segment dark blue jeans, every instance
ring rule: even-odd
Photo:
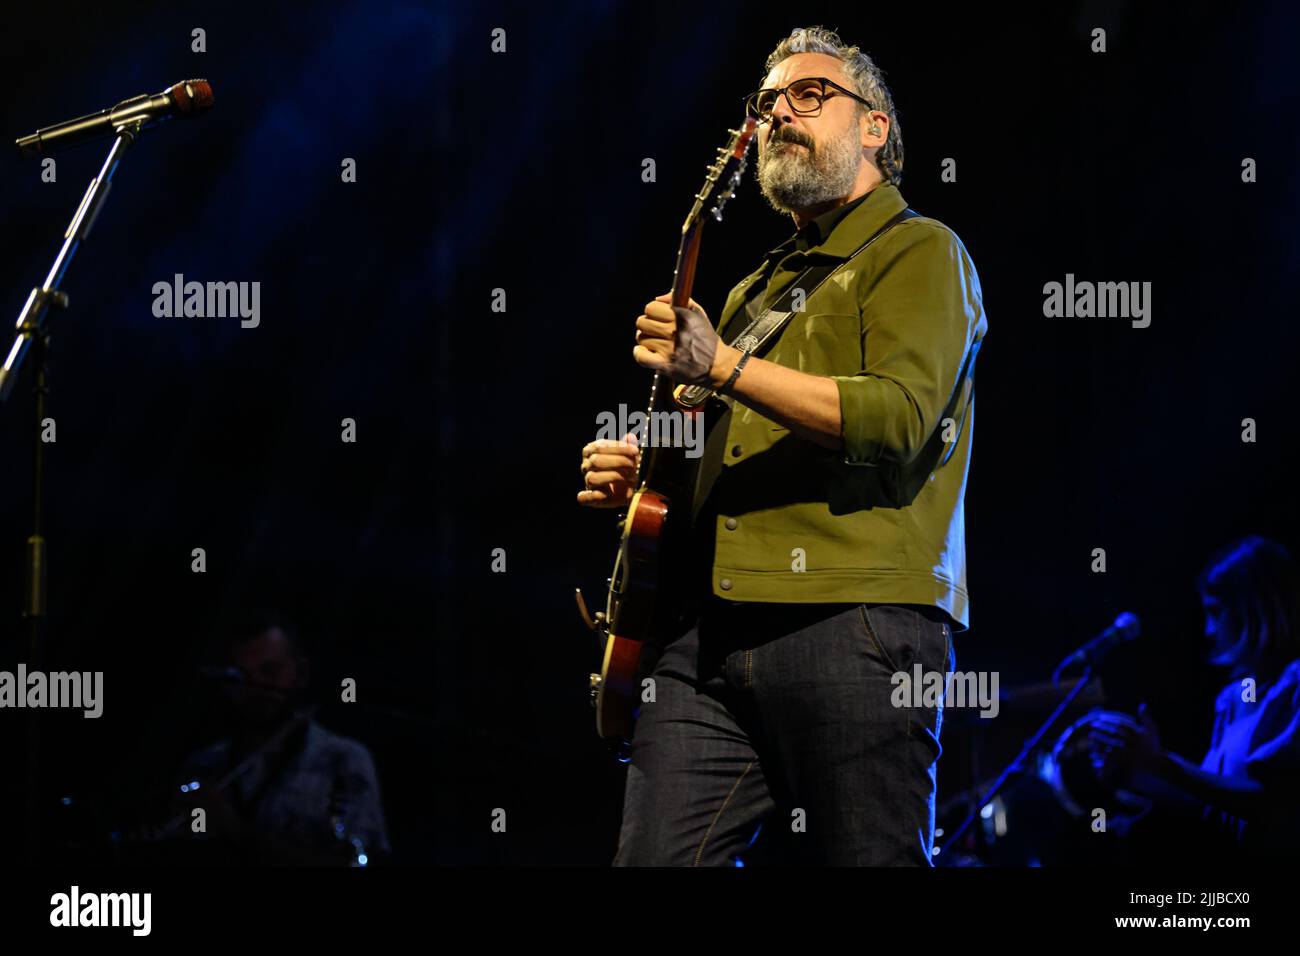
[[[949,671],[956,667],[948,618],[935,608],[895,605],[808,605],[738,604],[712,600],[693,627],[666,646],[652,668],[655,701],[642,703],[631,747],[621,830],[615,865],[734,865],[737,858],[824,865],[931,865],[936,764],[943,707],[893,706],[891,677],[898,671]]]

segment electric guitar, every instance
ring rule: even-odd
[[[683,449],[643,440],[634,496],[619,524],[620,543],[609,585],[606,608],[592,619],[579,588],[576,595],[580,615],[604,646],[601,673],[591,675],[589,684],[598,734],[613,747],[620,759],[625,758],[639,707],[639,673],[644,643],[671,622],[677,609],[667,586],[672,581],[674,545],[681,539],[689,522],[690,466]],[[708,215],[720,221],[722,210],[741,180],[758,123],[749,117],[739,129],[730,131],[729,143],[719,151],[682,227],[670,304],[687,308],[690,300],[703,226]],[[686,405],[676,399],[682,388],[657,371],[652,384],[646,430],[666,412],[678,416],[703,414],[699,404]],[[682,517],[675,517],[674,502],[678,504]]]

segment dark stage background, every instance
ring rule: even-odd
[[[1045,680],[1056,660],[1128,609],[1142,616],[1143,639],[1110,659],[1103,681],[1117,707],[1149,701],[1169,747],[1200,760],[1220,677],[1203,666],[1195,573],[1219,545],[1254,531],[1300,547],[1293,471],[1298,239],[1296,13],[1286,5],[1072,3],[1008,10],[900,5],[404,4],[326,2],[246,5],[25,6],[6,15],[0,130],[12,138],[194,75],[211,79],[217,104],[206,117],[146,133],[119,170],[109,202],[64,283],[73,307],[56,316],[47,494],[52,614],[46,668],[105,671],[105,716],[45,718],[45,844],[53,857],[139,819],[158,798],[173,762],[212,733],[210,707],[194,672],[205,640],[241,604],[274,602],[297,620],[315,648],[319,696],[355,677],[358,703],[326,705],[323,722],[368,744],[376,758],[397,862],[606,864],[615,848],[623,774],[594,736],[585,683],[599,660],[573,609],[573,586],[597,592],[613,560],[614,516],[576,507],[579,453],[601,410],[643,404],[650,377],[631,362],[633,323],[644,302],[669,288],[679,226],[703,174],[778,40],[796,26],[824,23],[871,52],[887,71],[906,139],[905,198],[959,233],[980,272],[990,329],[979,370],[977,440],[966,508],[973,628],[956,642],[959,669],[999,670],[1003,686]],[[14,317],[45,269],[106,145],[59,154],[56,183],[42,183],[40,163],[0,149],[0,202],[9,251],[0,264],[0,314]],[[23,658],[19,579],[30,504],[31,368],[0,413],[0,668]],[[708,228],[695,296],[715,319],[727,290],[793,228],[762,201],[751,174],[722,224]],[[1153,282],[1153,323],[1043,318],[1043,285],[1070,272],[1080,279]],[[228,319],[155,319],[152,286],[173,277],[262,283],[260,327]],[[0,713],[6,798],[15,805],[23,786],[16,714]],[[996,721],[979,730],[1015,750],[1025,729]],[[1092,28],[1107,29],[1108,52],[1089,52]],[[941,800],[961,770],[945,755]],[[490,832],[495,807],[508,810],[508,833]],[[1257,160],[1259,182],[1242,183],[1242,158]],[[1107,549],[1107,573],[1089,570],[1094,547]],[[343,417],[356,419],[357,443],[339,440]],[[190,571],[194,547],[207,549],[207,573]],[[939,180],[943,158],[957,159],[957,182]],[[193,28],[206,29],[207,53],[190,52]],[[357,160],[357,182],[340,182],[342,159]],[[506,53],[490,51],[493,28],[506,29]],[[506,549],[507,572],[492,573],[492,549]],[[641,181],[643,158],[656,159],[657,182]],[[507,312],[492,312],[492,289],[506,289]],[[1257,421],[1258,441],[1242,442],[1242,419]]]

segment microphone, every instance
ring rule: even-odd
[[[1057,680],[1061,671],[1073,664],[1078,663],[1094,664],[1100,660],[1116,646],[1136,639],[1140,633],[1140,622],[1136,615],[1126,611],[1118,615],[1113,624],[1100,634],[1076,650],[1058,665],[1053,675],[1053,681]]]
[[[193,117],[205,112],[213,105],[212,86],[204,79],[190,79],[175,84],[156,95],[142,95],[125,100],[111,108],[41,129],[15,141],[23,156],[34,156],[44,154],[115,134],[118,127],[128,124],[138,129],[149,128],[176,116]]]

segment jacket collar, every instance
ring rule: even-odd
[[[810,237],[813,244],[806,249],[809,254],[816,253],[839,259],[847,259],[859,247],[866,237],[872,235],[894,215],[906,208],[907,204],[896,185],[883,181],[874,188],[852,209],[831,225],[829,236],[821,234],[827,219],[833,219],[835,210],[813,220],[805,226],[805,230],[816,229],[816,235]],[[769,261],[779,258],[795,248],[795,241],[801,233],[797,233],[766,253]]]

